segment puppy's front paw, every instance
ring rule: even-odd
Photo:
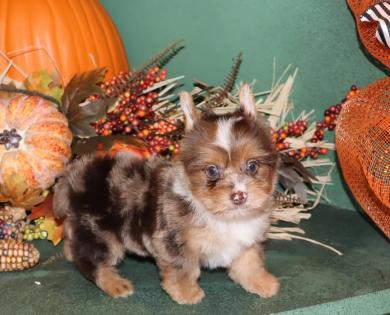
[[[203,290],[197,285],[192,285],[179,284],[171,285],[168,283],[162,283],[162,286],[166,292],[170,295],[171,298],[179,304],[196,304],[200,302],[204,298],[205,294]]]
[[[251,283],[248,287],[248,291],[252,293],[256,294],[263,298],[269,298],[275,295],[279,292],[280,286],[280,284],[276,277],[271,274],[267,272],[266,272],[260,277],[262,278],[258,278]]]
[[[205,295],[204,290],[199,287],[193,287],[192,289],[186,292],[185,291],[178,294],[174,299],[177,303],[182,304],[197,304],[201,302]]]

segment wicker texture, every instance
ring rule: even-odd
[[[350,99],[344,104],[337,123],[336,134],[336,148],[343,175],[352,193],[363,209],[390,239],[390,77],[386,77],[360,90],[358,94]]]
[[[379,42],[375,36],[376,29],[378,24],[374,23],[361,22],[360,17],[368,8],[378,3],[384,2],[384,0],[347,0],[349,6],[351,10],[354,15],[357,28],[360,38],[362,43],[372,56],[388,68],[390,68],[390,48],[386,47]]]

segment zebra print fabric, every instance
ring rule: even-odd
[[[375,5],[371,7],[361,15],[360,20],[363,22],[378,22],[378,26],[376,32],[376,37],[379,41],[381,43],[390,49],[390,2],[383,2]]]

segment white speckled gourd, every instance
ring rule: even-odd
[[[42,192],[53,184],[55,179],[63,169],[71,156],[71,148],[72,134],[68,127],[68,123],[66,117],[58,111],[54,104],[47,100],[37,96],[18,95],[9,100],[0,100],[0,202],[8,201],[14,206],[29,208],[45,199]]]

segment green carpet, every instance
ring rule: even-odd
[[[364,304],[364,296],[368,302],[367,294],[373,294],[377,297],[368,314],[382,314],[390,311],[389,299],[390,277],[390,252],[389,242],[361,215],[352,211],[345,211],[320,205],[314,212],[312,218],[302,224],[308,236],[334,246],[343,252],[344,256],[338,256],[327,250],[303,241],[270,241],[268,245],[267,263],[270,271],[280,278],[283,288],[279,295],[271,299],[265,300],[245,292],[231,281],[223,270],[202,272],[200,284],[207,294],[201,304],[193,306],[181,306],[174,303],[160,288],[157,270],[153,262],[130,258],[126,258],[120,269],[123,274],[134,282],[136,291],[133,296],[123,299],[110,299],[78,273],[71,264],[61,259],[26,272],[4,273],[0,275],[0,314],[171,314],[266,314],[294,310],[291,314],[358,314]],[[41,251],[41,263],[60,250],[60,247],[52,247],[48,241],[35,242]],[[329,311],[335,300],[344,305],[343,299],[354,297],[346,300],[348,313],[343,307],[335,307],[336,312]],[[305,313],[302,308],[309,307]],[[324,304],[324,307],[313,305]]]

